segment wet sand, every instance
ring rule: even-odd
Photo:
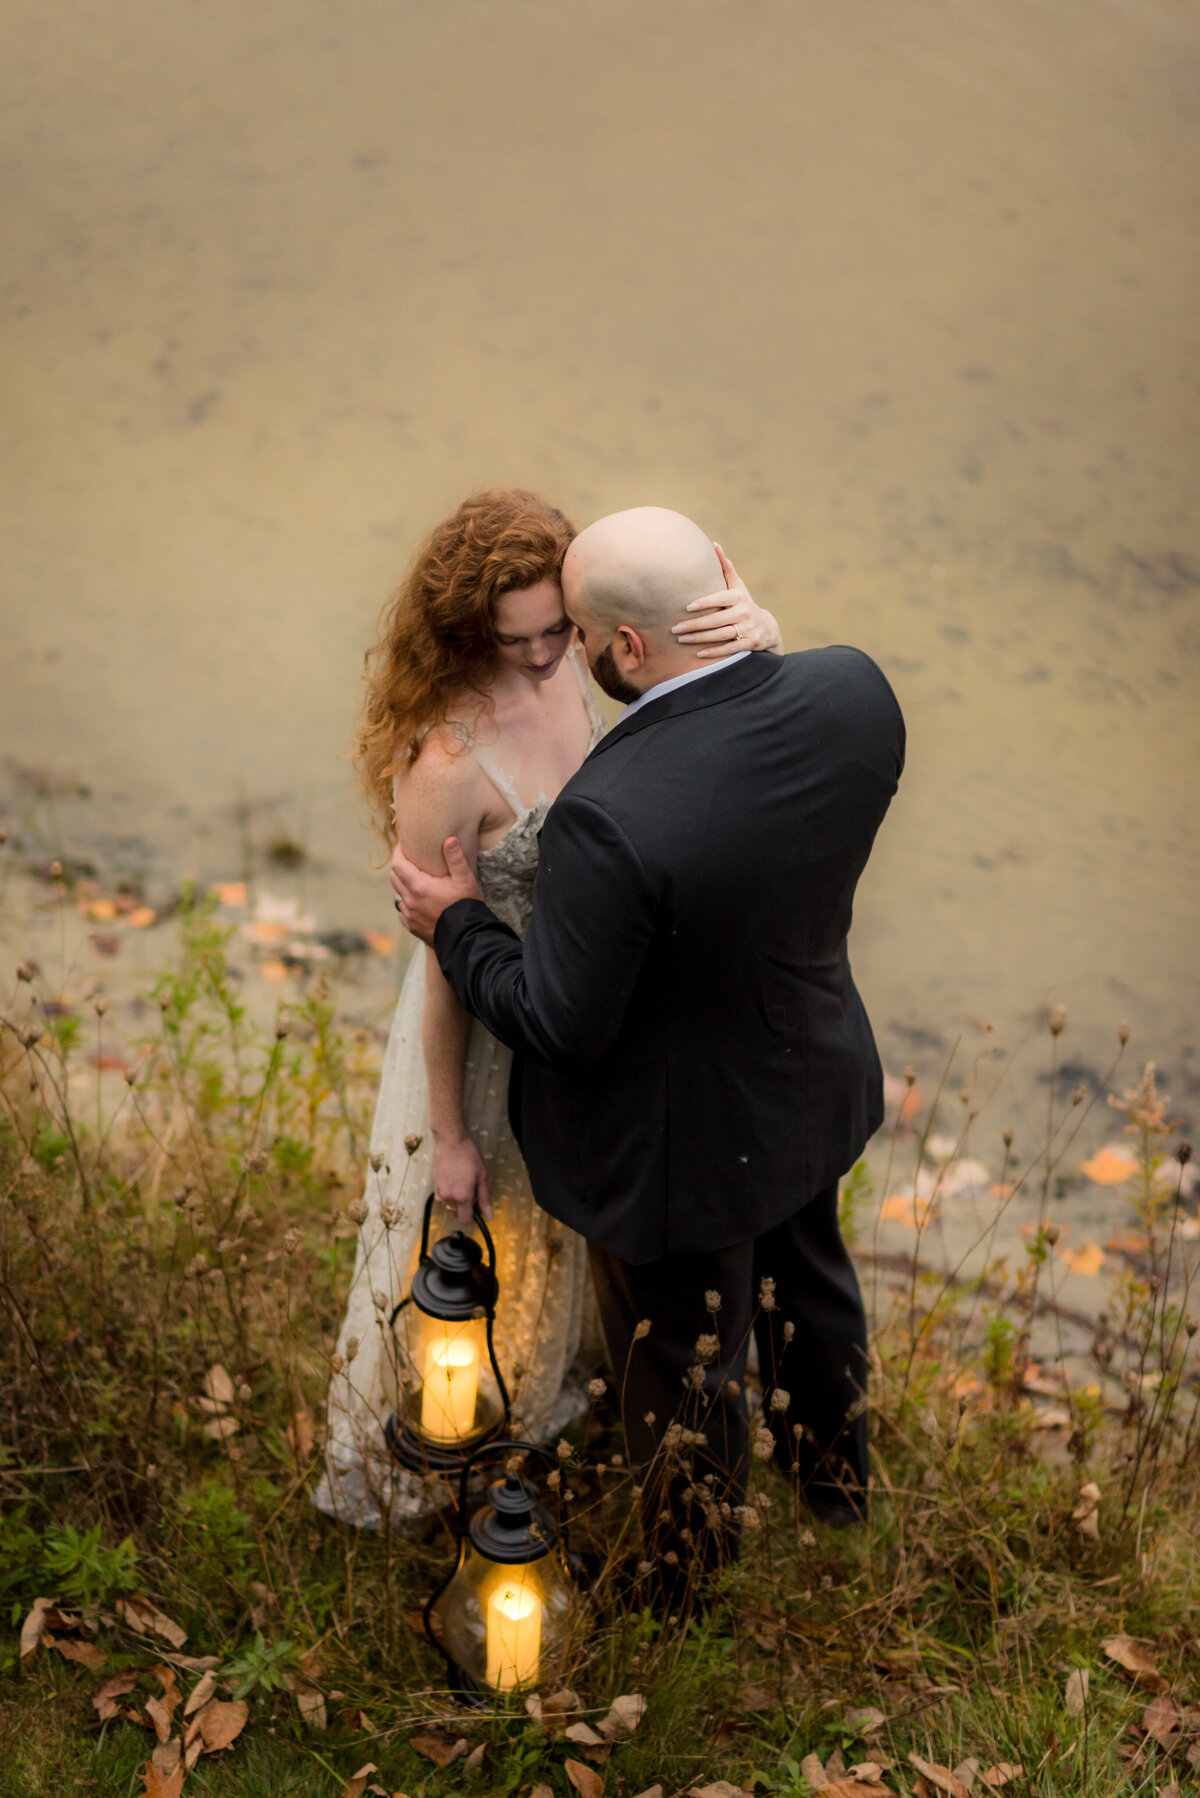
[[[241,872],[240,796],[259,844],[282,833],[308,846],[306,901],[332,926],[393,922],[345,759],[364,649],[378,608],[422,531],[476,484],[512,480],[543,487],[581,521],[632,502],[677,505],[719,536],[758,595],[780,613],[789,647],[852,640],[877,656],[910,721],[909,771],[861,890],[852,954],[890,1068],[915,1059],[928,1080],[960,1034],[973,1053],[988,1017],[1008,1047],[1049,992],[1072,1011],[1065,1051],[1084,1070],[1104,1067],[1119,1017],[1133,1024],[1130,1056],[1158,1054],[1182,1110],[1198,1111],[1196,903],[1200,535],[1196,519],[1198,13],[1182,0],[941,3],[585,0],[208,4],[11,2],[4,27],[4,208],[2,730],[5,820],[35,852],[90,853],[160,885]]]

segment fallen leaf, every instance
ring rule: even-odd
[[[306,1409],[296,1410],[286,1428],[286,1435],[294,1460],[297,1465],[307,1461],[313,1451],[314,1437],[311,1413]]]
[[[97,899],[83,904],[78,908],[82,915],[94,922],[106,922],[115,919],[117,915],[117,908],[113,900]]]
[[[55,1608],[53,1599],[39,1597],[35,1600],[32,1608],[22,1625],[20,1637],[19,1659],[24,1660],[35,1651],[41,1640],[45,1631],[47,1614]]]
[[[564,1770],[570,1782],[582,1798],[603,1798],[604,1786],[602,1778],[591,1768],[578,1761],[567,1758],[564,1763]]]
[[[126,914],[125,921],[131,928],[144,929],[155,923],[157,913],[152,907],[138,907]]]
[[[539,1784],[531,1791],[530,1798],[556,1798],[552,1788],[543,1784]]]
[[[1181,1789],[1176,1783],[1172,1782],[1158,1788],[1157,1798],[1181,1798]]]
[[[581,1708],[579,1698],[573,1690],[563,1687],[546,1696],[542,1701],[543,1712],[564,1714]]]
[[[1070,1675],[1066,1683],[1064,1703],[1068,1715],[1078,1715],[1084,1711],[1088,1698],[1090,1677],[1088,1669],[1075,1669]]]
[[[918,1227],[926,1221],[933,1202],[931,1198],[917,1196],[911,1193],[897,1192],[885,1198],[879,1210],[879,1221],[892,1221],[914,1228]]]
[[[325,1696],[318,1690],[301,1682],[296,1682],[291,1684],[301,1718],[305,1725],[315,1730],[326,1730],[328,1721]]]
[[[244,1700],[225,1701],[214,1699],[196,1713],[189,1726],[188,1735],[189,1743],[199,1739],[203,1744],[203,1752],[216,1754],[230,1745],[242,1731],[248,1719],[249,1707]]]
[[[565,1733],[566,1739],[575,1743],[586,1746],[604,1746],[605,1738],[585,1722],[576,1722],[567,1726]]]
[[[395,950],[397,943],[397,938],[388,933],[376,930],[366,930],[364,934],[364,939],[373,952],[383,957],[390,956]]]
[[[849,1774],[846,1777],[834,1780],[817,1789],[822,1798],[895,1798],[887,1786],[870,1779],[861,1779]]]
[[[1022,1776],[1024,1767],[1020,1763],[1000,1762],[981,1772],[980,1778],[984,1784],[994,1790],[1000,1790],[1011,1781]]]
[[[867,1706],[846,1711],[843,1721],[846,1726],[864,1737],[879,1730],[886,1721],[885,1713],[874,1707]]]
[[[826,1784],[826,1773],[824,1765],[816,1754],[809,1754],[802,1759],[800,1766],[801,1775],[810,1787],[816,1790]]]
[[[1092,1159],[1082,1163],[1082,1172],[1094,1183],[1105,1185],[1123,1183],[1136,1172],[1136,1160],[1121,1146],[1105,1146]]]
[[[1059,1257],[1070,1272],[1089,1277],[1095,1276],[1103,1266],[1107,1258],[1104,1251],[1096,1241],[1092,1240],[1077,1248],[1064,1247],[1059,1250]]]
[[[1143,1712],[1141,1721],[1143,1730],[1165,1749],[1170,1750],[1180,1739],[1181,1718],[1176,1706],[1169,1697],[1159,1696],[1152,1700]]]
[[[645,1697],[639,1694],[619,1695],[613,1700],[605,1717],[598,1722],[597,1727],[602,1737],[610,1741],[624,1740],[635,1732],[644,1715],[647,1704]]]
[[[169,1775],[164,1775],[151,1759],[142,1771],[143,1789],[142,1798],[179,1798],[182,1792],[185,1770],[182,1763],[176,1765],[174,1772]]]
[[[131,1599],[118,1600],[115,1607],[119,1615],[139,1634],[154,1634],[165,1640],[177,1650],[187,1641],[187,1632],[160,1611],[146,1598],[137,1596]]]
[[[93,1643],[85,1641],[79,1641],[53,1636],[47,1632],[42,1636],[46,1646],[55,1650],[66,1659],[80,1664],[92,1671],[100,1671],[106,1663],[107,1655]]]
[[[161,1650],[162,1658],[175,1667],[189,1671],[203,1672],[219,1668],[222,1664],[220,1656],[204,1656],[196,1657],[177,1654],[168,1654]]]
[[[183,1714],[187,1718],[208,1703],[216,1691],[216,1679],[214,1671],[206,1671],[196,1685],[186,1701]]]
[[[218,1416],[210,1419],[204,1426],[204,1434],[214,1440],[224,1440],[238,1433],[240,1426],[236,1418],[229,1416]]]
[[[440,1768],[445,1767],[468,1752],[469,1744],[466,1738],[459,1738],[452,1742],[442,1733],[432,1730],[421,1730],[409,1738],[410,1746],[418,1753],[430,1759]]]
[[[464,1769],[476,1770],[482,1767],[485,1758],[490,1750],[491,1744],[486,1740],[476,1745],[466,1757],[464,1761]]]
[[[939,1764],[927,1762],[913,1752],[908,1755],[909,1763],[936,1792],[946,1794],[948,1798],[969,1798],[968,1789],[948,1768]]]
[[[180,1764],[184,1747],[178,1737],[159,1741],[156,1745],[151,1758],[154,1765],[164,1777],[172,1776]]]
[[[171,1734],[171,1713],[161,1699],[155,1695],[146,1700],[145,1708],[154,1728],[159,1743],[167,1743]]]
[[[92,1703],[97,1712],[99,1721],[106,1721],[119,1714],[121,1709],[114,1700],[130,1693],[136,1686],[138,1677],[136,1671],[127,1671],[108,1677],[93,1696]]]
[[[958,1780],[970,1794],[979,1771],[979,1763],[977,1757],[967,1757],[964,1761],[955,1766],[952,1773],[952,1777]]]
[[[232,1377],[219,1362],[209,1368],[202,1381],[203,1392],[210,1401],[224,1408],[233,1405],[235,1393]]]
[[[230,907],[245,907],[247,900],[247,890],[246,883],[241,880],[232,882],[218,883],[213,890],[220,904]]]
[[[367,1763],[347,1780],[344,1787],[343,1798],[362,1798],[371,1775],[379,1771],[376,1763]]]
[[[724,1780],[718,1780],[709,1784],[689,1789],[689,1798],[748,1798],[743,1789]]]
[[[1153,1656],[1145,1646],[1125,1633],[1101,1641],[1101,1647],[1106,1656],[1134,1676],[1135,1683],[1142,1684],[1159,1693],[1165,1693],[1169,1690],[1168,1684],[1158,1673]]]
[[[1093,1482],[1088,1482],[1080,1490],[1079,1501],[1071,1514],[1080,1534],[1099,1541],[1098,1506],[1102,1495],[1099,1487]]]
[[[663,1798],[663,1787],[657,1783],[636,1795],[636,1798]],[[546,1792],[549,1798],[554,1798],[549,1792],[549,1788],[538,1788],[538,1790]],[[531,1798],[537,1798],[536,1790]]]

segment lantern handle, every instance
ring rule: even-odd
[[[517,1439],[503,1439],[480,1445],[465,1458],[459,1478],[458,1511],[458,1532],[461,1541],[465,1536],[467,1513],[467,1489],[469,1477],[475,1462],[489,1455],[517,1452],[532,1453],[553,1468],[558,1466],[557,1454],[534,1442]],[[560,1519],[561,1539],[564,1554],[568,1548],[567,1521],[565,1515]]]
[[[424,1209],[419,1260],[422,1264],[429,1259],[429,1236],[433,1209],[437,1196],[435,1191],[431,1191],[426,1200]],[[496,1266],[496,1254],[494,1242],[483,1215],[478,1206],[474,1206],[473,1221],[479,1227],[487,1248],[489,1271],[494,1274]]]

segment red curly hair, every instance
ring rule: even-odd
[[[419,551],[407,577],[385,605],[377,641],[365,658],[366,697],[355,741],[355,762],[381,834],[389,844],[393,841],[392,782],[395,771],[416,761],[426,732],[444,722],[453,703],[467,690],[483,694],[496,666],[495,605],[501,595],[560,577],[565,553],[575,533],[565,516],[540,495],[518,487],[497,487],[474,494],[433,531]]]

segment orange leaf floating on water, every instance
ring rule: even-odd
[[[880,1221],[892,1221],[914,1228],[925,1222],[932,1205],[932,1199],[911,1194],[895,1193],[885,1198],[879,1210]]]
[[[215,884],[213,891],[221,905],[237,908],[245,906],[247,902],[247,885],[242,880]]]
[[[1105,1146],[1096,1156],[1082,1164],[1082,1172],[1094,1183],[1105,1185],[1123,1183],[1136,1172],[1136,1160],[1120,1147]]]
[[[1103,1249],[1094,1241],[1089,1241],[1077,1249],[1063,1248],[1059,1251],[1060,1258],[1070,1272],[1087,1276],[1095,1276],[1104,1264],[1107,1258]]]
[[[398,939],[386,932],[375,930],[369,930],[364,933],[364,939],[373,952],[383,957],[388,957],[395,951]]]

